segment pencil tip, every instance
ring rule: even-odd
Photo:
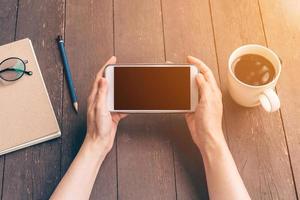
[[[74,102],[73,105],[75,109],[75,110],[78,114],[78,103],[76,102]]]

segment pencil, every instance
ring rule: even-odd
[[[66,79],[69,90],[72,103],[75,110],[78,114],[78,106],[77,97],[74,86],[71,73],[70,66],[68,62],[63,38],[60,34],[57,38],[57,42],[61,57],[65,72]]]

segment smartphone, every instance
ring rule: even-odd
[[[184,64],[112,64],[105,67],[105,76],[108,82],[108,91],[107,102],[109,111],[113,112],[134,113],[172,113],[193,112],[195,109],[198,102],[198,90],[195,77],[198,73],[198,69],[194,65]]]

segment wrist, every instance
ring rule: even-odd
[[[108,152],[105,150],[104,146],[99,143],[91,138],[91,137],[87,135],[85,138],[83,143],[76,157],[80,158],[81,161],[82,159],[82,163],[88,163],[89,167],[90,166],[98,167],[94,169],[96,169],[98,170],[106,156]]]
[[[203,157],[203,158],[207,158],[214,157],[223,153],[227,151],[228,149],[227,143],[224,136],[222,131],[221,131],[213,133],[207,134],[206,134],[207,136],[204,141],[201,145],[198,145],[198,147]]]
[[[98,136],[92,137],[92,134],[87,133],[85,139],[84,138],[84,143],[83,145],[90,150],[90,152],[100,155],[102,155],[106,156],[110,150],[108,147],[107,143],[104,141],[99,137]]]
[[[205,168],[206,171],[218,168],[218,166],[222,166],[225,164],[223,163],[228,163],[232,162],[233,159],[230,151],[227,145],[228,144],[221,142],[223,143],[215,144],[217,145],[212,145],[211,147],[201,151],[201,153],[203,161]]]

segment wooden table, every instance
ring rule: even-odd
[[[32,40],[51,100],[62,131],[61,138],[0,157],[0,195],[2,199],[47,199],[50,195],[67,169],[77,152],[85,134],[86,125],[86,99],[95,74],[106,60],[112,55],[116,55],[120,63],[142,62],[163,63],[167,60],[175,62],[185,62],[186,55],[194,55],[204,60],[212,69],[223,92],[224,112],[223,128],[229,145],[240,172],[253,199],[297,199],[300,192],[300,33],[300,0],[221,0],[80,0],[75,1],[55,0],[0,0],[0,43],[3,44],[26,37]],[[122,121],[119,127],[114,147],[102,166],[93,189],[91,199],[207,199],[208,195],[201,156],[192,141],[182,115],[133,115]],[[268,46],[280,55],[283,61],[283,69],[277,89],[282,105],[280,111],[270,114],[265,112],[260,108],[242,108],[232,101],[227,90],[226,72],[228,56],[236,48],[247,43],[255,43]],[[80,111],[77,116],[72,109],[67,88],[64,80],[63,69],[55,41],[57,34],[64,34],[75,85],[79,96]]]

